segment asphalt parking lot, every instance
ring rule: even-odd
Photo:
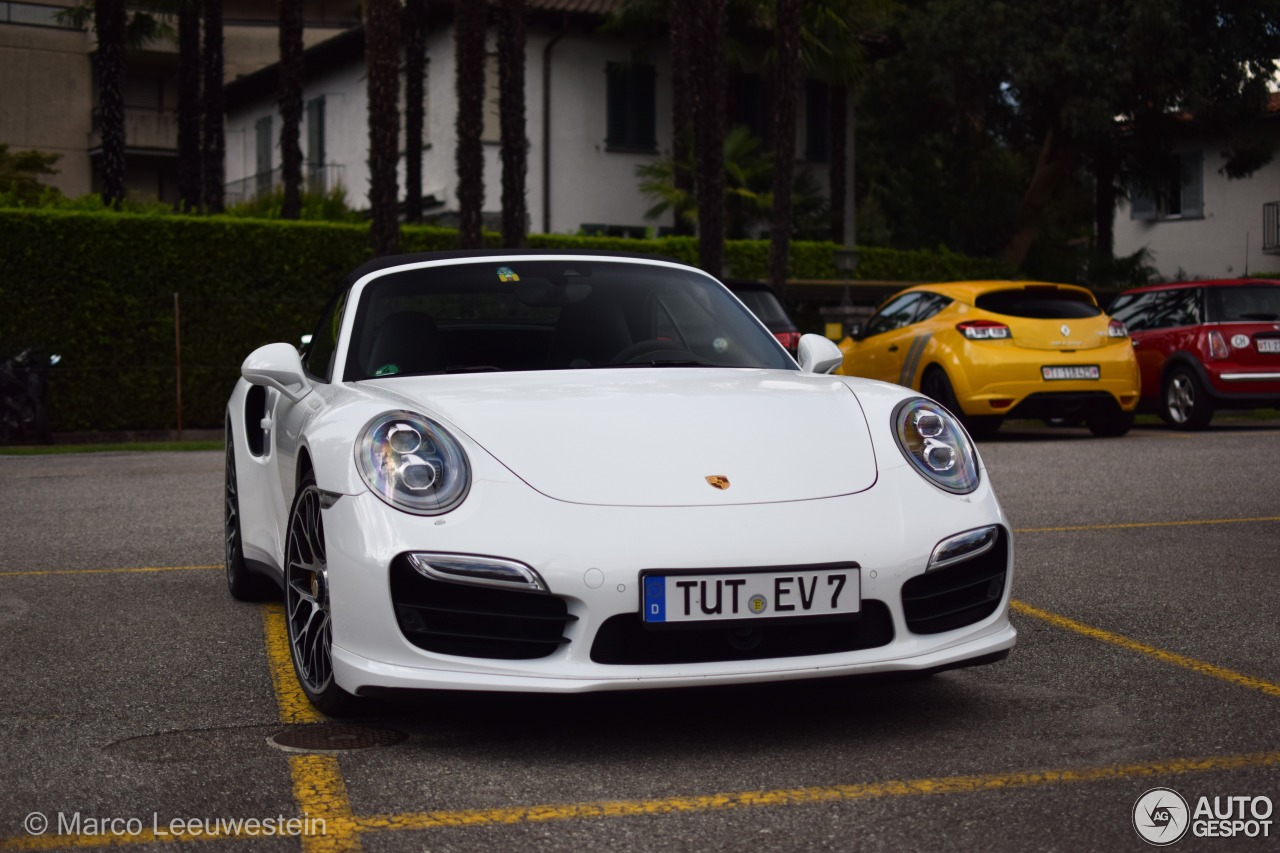
[[[279,606],[237,603],[227,596],[221,567],[222,453],[132,453],[0,458],[0,849],[52,849],[199,840],[210,850],[582,850],[1144,850],[1131,819],[1136,800],[1151,787],[1173,788],[1195,811],[1200,799],[1247,812],[1235,837],[1205,837],[1234,825],[1205,819],[1173,847],[1190,850],[1280,849],[1280,817],[1269,810],[1280,798],[1280,669],[1276,628],[1280,605],[1280,512],[1275,471],[1280,422],[1239,421],[1191,435],[1145,426],[1120,439],[1092,439],[1084,429],[1008,428],[979,447],[1015,531],[1014,618],[1020,642],[1006,662],[917,681],[840,681],[710,690],[572,697],[440,697],[380,708],[328,742],[393,730],[406,736],[393,746],[336,752],[284,751],[267,741],[282,732],[304,733],[323,723],[292,683]]]

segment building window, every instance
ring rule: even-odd
[[[61,7],[44,4],[36,4],[20,2],[0,2],[0,23],[4,23],[77,30],[82,30],[83,27],[76,25],[69,16],[64,14],[67,10]]]
[[[656,72],[654,66],[636,63],[610,63],[606,66],[607,86],[607,127],[606,150],[652,153],[657,149],[655,126],[656,122]]]
[[[325,176],[325,98],[321,96],[310,100],[306,104],[306,135],[307,187],[310,192],[323,193],[327,191]]]
[[[1140,189],[1134,193],[1131,208],[1131,219],[1149,221],[1171,219],[1203,218],[1203,154],[1199,150],[1174,154],[1167,163],[1155,189]]]
[[[273,147],[272,122],[272,116],[265,116],[255,121],[256,161],[255,177],[256,193],[260,195],[270,191],[272,183],[272,151]]]
[[[826,162],[828,158],[829,134],[828,88],[826,84],[815,81],[807,81],[805,89],[805,136],[804,159],[809,162],[820,163]]]

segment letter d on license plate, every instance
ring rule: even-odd
[[[642,574],[642,613],[644,622],[652,624],[725,620],[748,620],[787,617],[810,617],[855,614],[860,611],[860,575],[857,565],[845,564],[819,568],[794,567],[790,569],[707,574],[646,572]]]

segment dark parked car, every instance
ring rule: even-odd
[[[767,284],[755,281],[734,280],[725,282],[726,286],[757,316],[766,327],[792,355],[796,355],[801,332],[789,316],[774,292]]]
[[[1208,425],[1217,409],[1247,409],[1280,406],[1280,281],[1236,279],[1169,283],[1133,289],[1117,296],[1109,313],[1128,327],[1141,371],[1141,408],[1156,412],[1168,423],[1180,429],[1201,429]]]

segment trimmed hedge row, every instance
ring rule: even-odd
[[[175,292],[180,318],[184,427],[218,427],[241,361],[254,347],[277,340],[295,340],[312,326],[333,287],[371,255],[366,225],[64,211],[0,209],[0,358],[26,346],[63,355],[62,362],[50,371],[55,431],[173,428],[176,424]],[[914,281],[988,277],[1002,274],[995,264],[954,254],[863,249],[859,278]],[[643,240],[534,234],[529,241],[533,248],[602,249],[656,253],[696,264],[697,246],[693,238]],[[792,278],[838,280],[830,243],[798,243],[792,253]],[[768,243],[732,240],[725,250],[733,277],[764,278],[768,261]],[[456,244],[455,230],[405,226],[401,246],[407,252],[452,249]],[[498,235],[490,234],[485,242],[497,248]]]

